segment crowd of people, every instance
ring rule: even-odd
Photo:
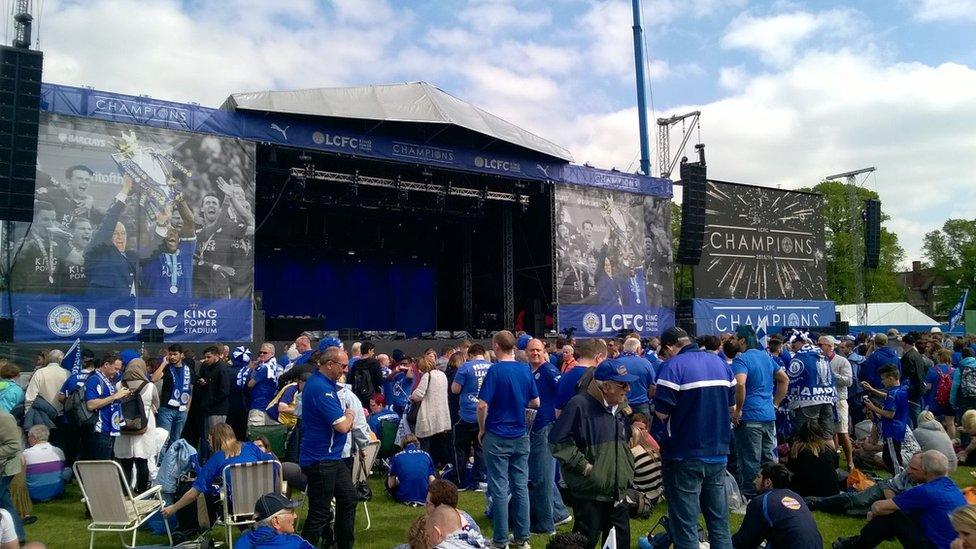
[[[976,343],[973,338],[948,338],[939,333],[880,334],[838,338],[793,330],[760,343],[751,327],[741,326],[735,333],[693,339],[679,327],[667,329],[660,338],[564,339],[548,341],[502,330],[487,344],[464,342],[410,357],[399,351],[380,355],[371,341],[344,344],[331,336],[315,341],[302,334],[280,354],[270,341],[259,345],[254,356],[246,347],[209,346],[199,356],[177,344],[143,353],[130,349],[97,357],[88,349],[43,352],[23,388],[17,365],[0,360],[0,545],[27,541],[22,524],[34,521],[30,506],[61,497],[75,460],[116,460],[135,494],[159,484],[168,503],[160,515],[174,522],[179,538],[191,538],[201,527],[194,503],[202,503],[216,519],[225,465],[276,460],[290,493],[303,492],[309,511],[297,534],[296,503],[284,494],[266,494],[255,507],[255,526],[239,536],[235,547],[354,547],[356,507],[367,488],[354,481],[353,461],[372,445],[381,447],[376,468],[392,501],[426,509],[405,533],[405,548],[528,547],[532,534],[548,535],[550,547],[595,547],[613,534],[617,547],[661,546],[663,536],[678,549],[697,547],[704,538],[714,547],[821,547],[824,541],[810,510],[865,516],[860,533],[834,541],[834,547],[870,547],[895,539],[907,547],[976,548],[976,511],[948,476],[959,464],[976,464]],[[485,538],[472,515],[458,508],[458,491],[483,491],[492,530]],[[631,532],[632,519],[647,518],[660,500],[668,502],[663,532]],[[729,512],[745,513],[742,525],[732,533]],[[556,534],[556,526],[571,523],[572,533]]]

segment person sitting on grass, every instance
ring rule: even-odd
[[[399,423],[400,418],[394,411],[386,407],[386,402],[385,398],[382,394],[376,393],[370,399],[370,414],[367,419],[368,425],[378,439],[382,439],[382,433],[381,424],[384,420]]]
[[[732,538],[732,544],[734,548],[750,549],[757,548],[764,540],[768,549],[790,548],[795,549],[820,549],[823,545],[822,539],[811,512],[797,493],[789,489],[792,474],[784,465],[768,462],[761,467],[754,481],[757,495],[749,503],[740,529]],[[802,427],[807,427],[815,424],[806,422]]]
[[[288,500],[285,496],[275,493],[270,493],[262,496],[256,501],[254,516],[255,523],[253,528],[242,535],[234,544],[234,549],[314,549],[312,545],[295,533],[295,524],[297,520],[296,508],[300,506],[301,502]]]
[[[474,530],[480,532],[480,527],[472,517],[465,511],[458,509],[458,489],[452,482],[441,479],[435,479],[430,482],[425,507],[428,514],[441,505],[445,505],[455,509],[458,513],[461,519],[461,524],[463,529]]]
[[[204,494],[206,498],[208,511],[212,520],[215,516],[218,504],[219,490],[224,481],[222,474],[225,466],[235,464],[256,462],[276,459],[274,455],[262,451],[252,442],[239,442],[232,428],[227,423],[217,423],[211,430],[209,444],[215,451],[201,468],[193,485],[178,501],[162,509],[163,517],[169,517],[184,507],[197,500],[199,495]],[[191,532],[197,530],[197,521],[193,520],[193,525],[181,525],[181,530]],[[231,493],[230,485],[227,491]]]
[[[976,505],[966,505],[966,506],[958,508],[950,515],[950,521],[957,534],[957,536],[950,546],[951,549],[976,549]]]
[[[803,497],[812,496],[825,497],[835,495],[840,491],[837,472],[839,466],[837,452],[827,443],[827,435],[819,424],[812,422],[806,422],[801,424],[797,432],[797,436],[791,447],[787,467],[792,473],[791,489]]]
[[[923,483],[889,499],[874,502],[868,515],[868,521],[857,536],[839,539],[833,543],[833,549],[866,549],[875,547],[884,541],[897,539],[903,547],[948,549],[953,541],[953,529],[948,515],[956,509],[966,505],[965,496],[948,476],[948,462],[943,454],[934,449],[922,453],[919,462],[920,471],[914,472]]]
[[[410,434],[403,437],[402,443],[404,449],[392,458],[386,484],[388,492],[397,502],[413,506],[425,505],[430,482],[434,480],[435,470],[431,456],[419,448],[419,441],[415,435]]]
[[[842,492],[836,495],[824,498],[811,496],[804,498],[809,509],[831,513],[845,513],[849,515],[865,516],[873,503],[880,500],[889,499],[917,485],[921,480],[920,452],[913,455],[908,461],[909,465],[904,471],[893,477],[881,480],[861,492]]]
[[[456,510],[446,505],[440,505],[427,515],[427,526],[428,542],[431,548],[442,549],[483,549],[488,547],[483,537],[476,531],[464,529],[461,524],[461,520]]]
[[[961,426],[963,431],[970,435],[970,441],[967,447],[957,454],[958,463],[968,466],[976,465],[976,409],[965,410],[961,417]]]
[[[862,387],[866,390],[869,395],[884,399],[882,407],[878,407],[869,397],[864,399],[865,408],[880,417],[881,429],[881,436],[883,440],[882,458],[888,471],[894,475],[903,469],[901,449],[907,427],[909,410],[907,387],[900,384],[900,374],[897,366],[891,365],[886,365],[877,370],[885,390],[878,389],[865,381],[861,382]]]
[[[958,464],[958,459],[952,442],[945,430],[943,425],[938,421],[933,413],[927,410],[919,414],[916,428],[913,432],[923,451],[932,449],[937,450],[944,454],[948,459],[950,473],[954,472],[957,468]]]

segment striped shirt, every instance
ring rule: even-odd
[[[633,481],[633,485],[634,489],[646,495],[652,502],[656,502],[663,490],[661,466],[661,460],[647,452],[642,446],[638,445],[631,449],[633,455],[635,460],[635,473]]]
[[[23,454],[26,465],[26,479],[29,495],[34,502],[44,502],[57,498],[62,494],[64,487],[63,473],[64,469],[64,455],[62,451],[47,442],[42,442],[25,449]]]

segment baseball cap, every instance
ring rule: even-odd
[[[835,346],[840,344],[840,341],[835,338],[831,335],[821,335],[818,341],[819,344],[819,340],[823,340],[825,342]]]
[[[899,331],[895,328],[891,328],[887,331],[887,335],[890,337],[896,337],[900,336],[900,335]]]
[[[938,326],[933,326],[930,331],[930,333],[937,334],[935,333],[941,334],[942,332],[940,327]]]
[[[280,494],[276,493],[269,493],[260,497],[255,505],[254,521],[259,522],[268,518],[285,509],[294,509],[300,506],[301,502],[291,500]]]
[[[680,327],[674,326],[669,328],[662,333],[660,340],[662,346],[673,346],[678,344],[679,340],[689,338],[688,333]]]
[[[391,354],[391,357],[394,364],[398,363],[404,360],[406,357],[404,353],[401,349],[394,349]]]
[[[525,350],[529,342],[533,337],[529,334],[522,334],[518,339],[515,347],[519,350]]]
[[[624,362],[617,359],[606,359],[598,365],[594,374],[594,379],[601,381],[613,381],[623,383],[631,383],[637,380],[637,376],[628,374],[626,366]]]

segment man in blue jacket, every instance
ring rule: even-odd
[[[260,497],[255,505],[255,527],[241,536],[234,545],[234,549],[313,549],[312,544],[295,534],[295,523],[297,519],[296,508],[300,506],[301,502],[290,500],[278,493],[269,493]]]

